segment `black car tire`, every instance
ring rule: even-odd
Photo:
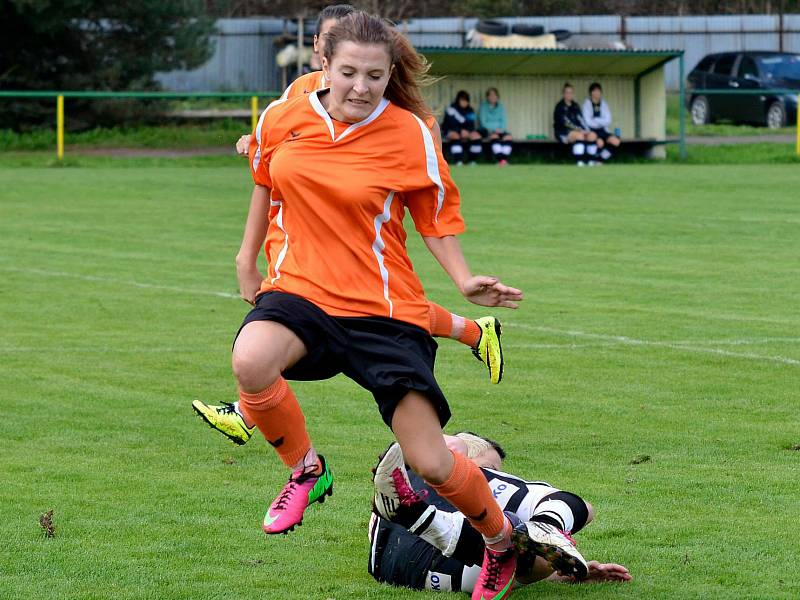
[[[482,20],[476,25],[476,30],[480,33],[489,35],[500,36],[508,35],[509,31],[509,26],[504,22],[493,20]]]
[[[781,128],[786,126],[786,120],[787,116],[785,107],[781,101],[777,100],[771,103],[768,108],[765,117],[765,123],[768,128],[773,129]]]
[[[568,39],[572,36],[572,32],[568,30],[560,29],[550,31],[550,35],[551,34],[555,36],[556,41],[564,41]]]
[[[711,113],[709,99],[703,95],[693,98],[690,107],[690,112],[692,123],[695,125],[704,125],[711,122]]]
[[[518,24],[514,24],[511,28],[511,33],[524,36],[539,36],[545,34],[545,27],[538,25]]]

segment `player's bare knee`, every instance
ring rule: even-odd
[[[406,456],[407,461],[414,471],[428,483],[436,485],[440,484],[447,480],[452,471],[452,466],[444,464],[430,457],[426,457],[421,455],[415,455],[410,459]]]
[[[265,361],[263,356],[253,352],[248,352],[246,348],[235,348],[232,357],[232,368],[240,389],[248,393],[256,393],[266,388],[276,381],[280,375],[279,369]]]

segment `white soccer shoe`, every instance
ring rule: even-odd
[[[417,513],[420,504],[424,505],[425,493],[416,493],[412,487],[405,466],[403,454],[399,443],[394,442],[387,449],[380,458],[379,464],[375,467],[373,480],[375,489],[373,504],[373,511],[381,517],[392,522],[406,521],[409,512]]]
[[[588,566],[585,560],[577,549],[574,541],[568,534],[547,523],[528,521],[516,525],[512,533],[512,543],[519,554],[534,554],[542,557],[560,574],[566,576],[572,576],[579,580],[585,578],[588,574]]]

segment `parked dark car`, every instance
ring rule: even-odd
[[[776,128],[796,123],[798,106],[797,96],[800,92],[800,55],[791,53],[747,51],[711,54],[703,58],[688,76],[687,103],[694,124],[699,125],[724,119],[739,123],[750,123]],[[753,94],[728,94],[714,93],[714,90],[754,90]],[[783,94],[757,93],[756,90],[775,90],[797,90],[797,93]]]

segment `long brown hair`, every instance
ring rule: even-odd
[[[358,10],[342,18],[327,32],[324,55],[329,65],[339,44],[346,41],[358,43],[383,45],[387,48],[393,68],[384,95],[390,102],[413,113],[424,120],[429,118],[432,114],[422,95],[421,88],[438,80],[428,74],[430,65],[424,57],[418,53],[406,37],[379,17]]]

